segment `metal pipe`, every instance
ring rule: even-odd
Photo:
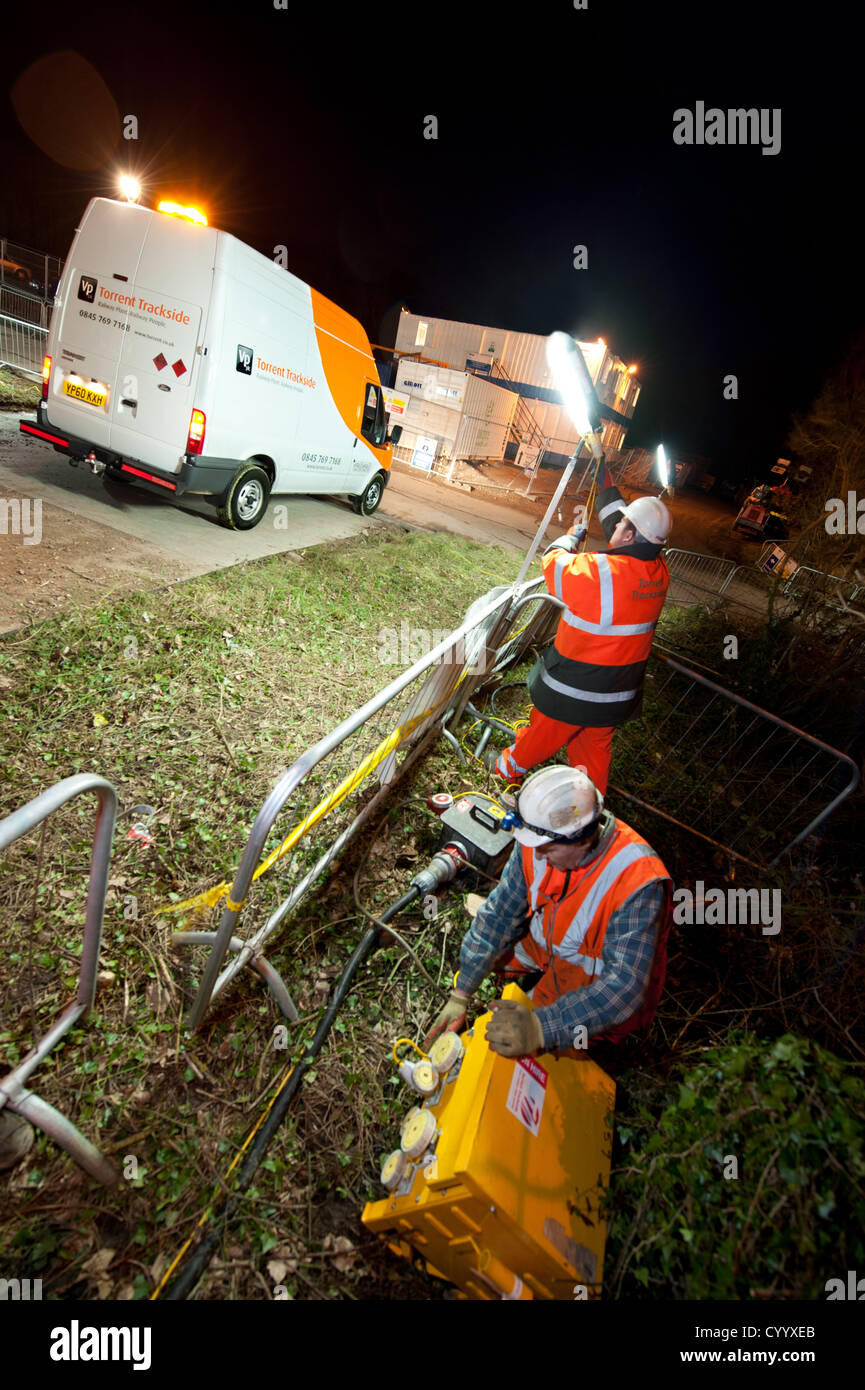
[[[264,980],[274,997],[282,1013],[293,1023],[299,1021],[299,1015],[286,986],[278,972],[261,954],[254,953],[247,962]],[[173,935],[173,942],[184,945],[195,944],[213,944],[216,938],[216,932],[180,932]],[[235,952],[242,952],[246,945],[240,938],[232,936],[229,943],[229,949]]]
[[[58,1144],[96,1181],[106,1186],[117,1185],[120,1176],[114,1164],[104,1157],[67,1118],[47,1102],[30,1092],[22,1090],[7,1107],[44,1132]]]
[[[532,543],[526,555],[514,585],[515,589],[522,582],[546,532],[547,526],[574,471],[577,461],[577,452],[574,452],[564,470],[558,486],[552,497]]]
[[[415,749],[411,750],[399,770],[398,777],[383,785],[350,825],[346,828],[296,886],[285,900],[276,908],[262,928],[244,944],[242,950],[217,979],[213,987],[212,998],[216,998],[279,925],[287,914],[300,900],[310,886],[349,841],[387,795],[397,779],[403,775],[410,765],[424,753],[435,731],[430,729]]]

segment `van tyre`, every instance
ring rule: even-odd
[[[219,523],[230,529],[244,530],[251,529],[259,523],[266,510],[271,487],[270,478],[260,466],[248,463],[237,470],[217,512]]]
[[[349,499],[354,511],[360,515],[369,516],[377,509],[383,496],[384,486],[384,481],[381,474],[377,474],[367,485],[362,494],[358,496],[351,496]]]

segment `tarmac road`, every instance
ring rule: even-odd
[[[218,525],[214,509],[199,498],[184,498],[178,506],[130,485],[93,476],[83,464],[76,468],[48,445],[19,433],[20,412],[0,412],[0,498],[15,499],[23,521],[15,534],[13,514],[2,508],[0,519],[0,633],[13,631],[74,604],[93,602],[108,590],[120,592],[159,582],[171,583],[247,561],[357,535],[370,529],[391,526],[443,530],[473,539],[506,545],[524,554],[538,522],[514,505],[482,499],[473,494],[395,468],[379,511],[371,518],[358,517],[344,498],[293,495],[273,498],[263,521],[250,532],[234,532]]]

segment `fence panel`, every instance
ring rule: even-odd
[[[747,610],[765,617],[768,613],[770,590],[773,594],[773,614],[778,618],[790,615],[797,605],[793,596],[787,592],[787,583],[774,573],[757,570],[753,566],[737,565],[724,581],[719,591],[720,596],[724,602],[731,602]]]
[[[280,779],[257,816],[233,880],[173,908],[173,912],[209,909],[225,902],[188,1023],[196,1029],[210,1005],[245,965],[261,970],[261,951],[266,941],[342,851],[401,776],[450,722],[456,723],[473,692],[489,678],[510,643],[510,662],[521,658],[530,644],[549,630],[551,604],[519,601],[545,593],[542,578],[516,587],[493,591],[471,607],[462,625],[294,763]],[[255,895],[259,905],[245,913],[246,938],[237,929],[253,884],[279,865],[278,881],[263,885],[277,901],[267,916],[261,904],[268,892]],[[268,853],[267,842],[279,816],[291,829]],[[235,937],[233,958],[222,968]],[[284,1001],[287,992],[283,985],[276,997]]]
[[[48,334],[46,329],[35,324],[5,315],[0,315],[0,366],[11,366],[41,381],[42,375],[42,368]]]
[[[820,824],[859,783],[859,769],[848,756],[670,658],[653,654],[647,676],[642,718],[617,730],[613,748],[613,778],[633,785],[632,768],[640,768],[640,799],[618,787],[614,789],[756,867],[773,867]]]
[[[719,594],[723,584],[737,567],[735,560],[677,549],[671,549],[664,552],[670,570],[671,580],[668,591],[668,601],[684,605],[703,604]]]

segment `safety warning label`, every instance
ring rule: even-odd
[[[538,1134],[544,1103],[548,1074],[544,1068],[532,1058],[526,1057],[516,1061],[506,1104],[506,1108],[534,1135]]]

